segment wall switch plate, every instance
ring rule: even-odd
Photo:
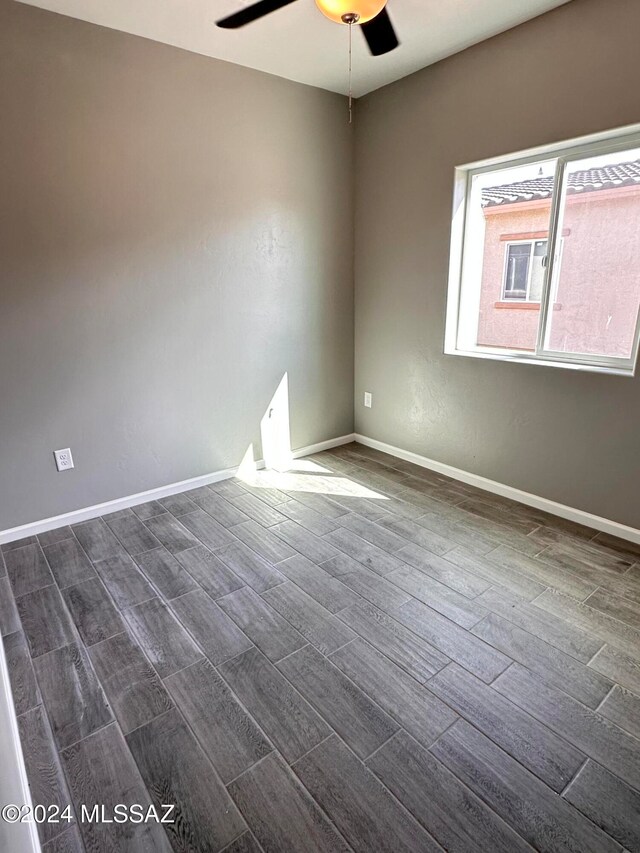
[[[364,392],[364,406],[370,408],[372,407],[372,393],[370,392]]]
[[[57,469],[60,472],[74,468],[73,460],[70,448],[54,451],[54,455],[56,463]]]

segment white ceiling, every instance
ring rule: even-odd
[[[20,0],[26,3],[66,15],[277,75],[286,78],[344,94],[347,90],[347,29],[328,20],[318,11],[313,0],[301,0],[239,30],[224,30],[214,26],[216,20],[250,4],[252,0]],[[569,1],[565,0],[389,0],[388,9],[401,42],[400,47],[386,56],[371,57],[361,34],[354,32],[354,95],[360,96]]]

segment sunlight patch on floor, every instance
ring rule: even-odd
[[[255,488],[276,489],[285,492],[300,492],[381,500],[388,500],[388,497],[335,472],[310,459],[294,459],[290,439],[288,375],[285,371],[260,422],[260,427],[263,461],[256,463],[253,443],[248,446],[236,475],[238,479]],[[258,471],[257,465],[265,465]]]
[[[298,460],[293,460],[286,473],[303,473],[305,472],[323,474],[334,474],[330,469],[310,460],[304,459],[300,459]]]
[[[259,471],[247,472],[242,475],[238,473],[238,478],[257,488],[274,488],[286,492],[303,492],[329,495],[336,495],[383,500],[388,500],[388,497],[342,476],[324,476],[318,473],[311,474],[294,471],[277,471],[269,469]],[[297,466],[299,462],[292,463]]]

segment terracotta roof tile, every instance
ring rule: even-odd
[[[573,172],[568,175],[568,193],[573,194],[623,186],[640,185],[640,159],[630,162],[610,165],[599,168]],[[487,188],[482,191],[482,207],[488,207],[547,198],[552,194],[554,177],[540,177],[533,179]]]

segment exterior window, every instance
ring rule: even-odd
[[[612,133],[577,143],[568,143],[533,154],[518,154],[505,160],[462,167],[456,170],[445,353],[514,360],[633,375],[638,352],[640,301],[640,132],[617,134]]]
[[[506,244],[506,253],[503,296],[504,300],[515,299],[540,302],[544,277],[544,264],[547,252],[547,240],[542,241],[526,241]]]

